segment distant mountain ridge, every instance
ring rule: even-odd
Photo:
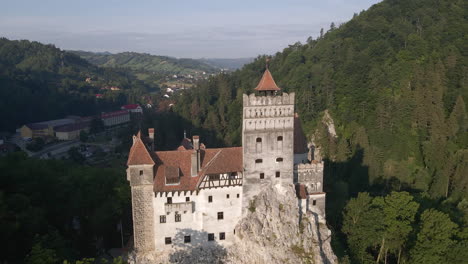
[[[242,68],[245,65],[250,63],[254,61],[255,58],[251,57],[246,57],[248,58],[202,58],[197,60],[201,61],[212,66],[224,69],[234,70]]]
[[[125,52],[113,54],[108,52],[100,53],[81,51],[69,51],[75,54],[95,65],[105,67],[122,67],[137,71],[144,71],[165,74],[194,74],[197,72],[201,72],[214,73],[219,71],[219,68],[198,60],[186,58],[182,58],[178,59],[173,57],[153,55],[145,53],[129,52]]]

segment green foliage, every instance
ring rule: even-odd
[[[419,264],[420,263],[430,264],[443,263],[450,263],[448,256],[451,253],[450,250],[456,243],[454,238],[457,233],[458,226],[454,223],[453,223],[448,215],[433,209],[428,209],[422,213],[420,221],[420,229],[417,237],[416,244],[412,250],[411,259],[411,263]]]
[[[255,212],[256,210],[256,204],[255,199],[252,199],[249,204],[249,207],[248,208],[251,213]]]
[[[97,250],[120,247],[120,233],[115,226],[122,220],[126,231],[130,230],[131,223],[130,190],[126,181],[123,168],[113,169],[104,169],[81,166],[68,162],[27,158],[23,153],[15,153],[0,159],[0,223],[0,245],[5,253],[0,256],[0,262],[18,263],[24,260],[29,263],[37,263],[41,260],[48,260],[44,263],[55,263],[68,259],[77,259],[86,256],[96,256]],[[50,258],[57,261],[49,262]]]
[[[24,40],[20,41],[11,41],[5,38],[0,38],[0,120],[0,131],[13,130],[25,124],[53,119],[62,118],[68,115],[75,115],[90,116],[105,111],[113,110],[128,102],[134,103],[141,100],[141,96],[149,91],[157,89],[155,85],[137,80],[133,73],[120,69],[101,69],[71,53],[63,51],[53,46]],[[118,86],[122,91],[104,91],[100,89],[106,86]],[[95,94],[104,94],[103,99],[96,99]],[[91,78],[92,82],[87,82],[86,78]]]

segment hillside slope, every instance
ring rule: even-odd
[[[217,71],[217,68],[199,60],[181,58],[180,59],[164,56],[157,56],[144,53],[126,52],[114,54],[104,53],[97,53],[81,51],[69,51],[98,66],[109,67],[119,67],[128,68],[137,71],[141,71],[154,72],[160,74],[194,74],[197,72],[207,72],[212,73]]]
[[[126,71],[115,69],[101,69],[73,54],[61,50],[53,46],[24,40],[18,41],[11,41],[5,38],[0,38],[0,121],[0,131],[7,130],[11,131],[26,123],[64,117],[66,115],[91,115],[101,111],[114,109],[127,102],[127,97],[131,94],[140,94],[149,87],[136,79],[134,76]],[[96,100],[95,94],[104,92],[99,88],[111,85],[121,87],[122,91],[104,95],[104,99]],[[91,82],[86,82],[86,78],[91,78]]]
[[[296,91],[296,106],[308,135],[319,139],[327,160],[325,189],[329,192],[327,222],[334,227],[336,253],[342,256],[347,252],[354,263],[362,263],[363,259],[383,261],[382,252],[391,264],[402,258],[408,260],[418,255],[409,253],[423,224],[421,215],[425,209],[431,208],[446,213],[460,228],[468,224],[468,123],[466,105],[468,98],[467,78],[468,2],[459,0],[387,0],[373,6],[338,28],[332,27],[323,37],[308,40],[306,44],[296,43],[272,56],[269,68],[279,86],[286,92]],[[240,145],[241,130],[242,93],[252,93],[265,67],[265,57],[261,56],[235,73],[219,75],[178,98],[175,111],[191,124],[191,133],[198,133],[214,142],[221,141],[228,145]],[[422,204],[411,221],[413,228],[392,246],[378,241],[359,241],[364,244],[354,247],[353,233],[340,233],[344,219],[343,210],[348,200],[361,192],[369,192],[374,196],[383,197],[393,191],[406,191]],[[323,112],[328,109],[336,125],[337,138],[329,135],[322,121]],[[449,247],[438,253],[441,261],[454,261],[453,256],[461,256]],[[450,241],[457,241],[457,245],[466,245],[466,229],[459,228],[457,236],[450,236]],[[428,251],[420,254],[432,256]]]

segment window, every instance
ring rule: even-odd
[[[172,244],[172,240],[171,237],[165,237],[165,244],[167,245]]]
[[[277,139],[277,141],[283,141],[283,137],[282,136],[278,136]]]
[[[181,213],[180,215],[177,211],[175,214],[175,222],[181,222]]]
[[[278,170],[275,175],[276,178],[279,178],[280,177],[280,173]]]
[[[316,200],[313,200],[313,206],[317,205],[316,204]]]
[[[209,233],[208,236],[208,241],[214,241],[214,233]]]
[[[139,173],[140,176],[144,175],[143,174],[143,170],[140,170]]]
[[[227,193],[226,198],[229,199],[230,197],[229,193],[228,195]]]
[[[260,173],[260,179],[264,179],[264,173]]]
[[[184,236],[184,243],[191,243],[191,237],[189,234],[188,236]]]
[[[240,196],[240,194],[237,194],[237,198],[241,197]]]
[[[256,159],[255,162],[256,163],[258,164],[263,162],[263,160],[261,159]]]
[[[225,240],[225,232],[220,232],[219,235],[219,239],[221,240]]]
[[[215,174],[213,175],[209,175],[209,180],[213,181],[214,180],[219,180],[220,179],[220,175],[219,174]]]
[[[190,197],[186,197],[186,202],[189,202],[190,201]]]
[[[172,204],[172,197],[167,197],[167,204]]]
[[[160,223],[166,223],[166,215],[160,215]]]
[[[212,196],[208,196],[208,202],[211,203],[213,202],[213,197]]]
[[[256,137],[256,142],[259,143],[260,143],[262,142],[262,138],[258,137],[257,139]]]
[[[224,216],[223,217],[223,212],[218,212],[217,215],[217,219],[219,220],[223,220]]]
[[[280,158],[276,158],[276,162],[283,162],[283,158],[279,157]]]

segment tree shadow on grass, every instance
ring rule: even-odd
[[[219,238],[219,233],[213,233],[214,240],[208,241],[209,233],[204,231],[199,231],[191,229],[179,229],[172,241],[173,247],[177,249],[174,253],[170,254],[169,259],[171,263],[193,264],[198,263],[223,263],[227,255],[227,251],[222,245],[217,242]],[[188,242],[188,236],[190,236],[190,242]]]

